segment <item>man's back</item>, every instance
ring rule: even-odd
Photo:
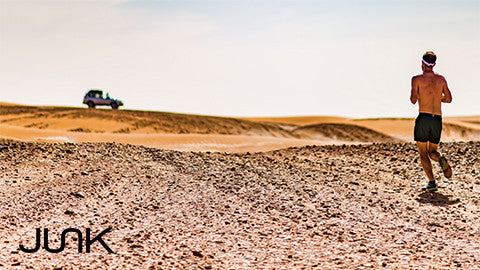
[[[448,88],[447,83],[444,77],[440,75],[436,74],[432,72],[425,72],[421,75],[417,75],[412,78],[412,88],[411,101],[415,104],[418,99],[419,105],[419,112],[438,115],[442,115],[441,104],[443,102],[451,103],[451,94]]]

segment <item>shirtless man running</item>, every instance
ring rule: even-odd
[[[437,57],[433,52],[429,51],[422,56],[422,66],[423,74],[412,77],[412,86],[410,99],[413,105],[418,101],[419,107],[419,114],[415,121],[414,136],[419,152],[422,165],[429,181],[428,185],[422,188],[422,190],[427,190],[432,192],[437,190],[437,184],[433,173],[431,159],[439,163],[446,178],[452,177],[452,171],[445,157],[440,154],[437,150],[440,139],[442,127],[442,118],[441,103],[450,103],[453,99],[444,77],[433,72]]]

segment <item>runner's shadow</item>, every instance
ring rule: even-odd
[[[436,192],[430,193],[432,192],[425,192],[420,194],[419,194],[416,200],[421,203],[426,204],[431,204],[437,206],[446,206],[456,204],[460,202],[461,201],[457,198],[453,200],[451,200],[452,195],[446,195]]]

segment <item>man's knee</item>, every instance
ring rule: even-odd
[[[438,146],[438,144],[431,143],[429,142],[426,149],[429,153],[433,153],[437,152]]]
[[[429,156],[430,155],[434,155],[438,154],[437,148],[435,147],[431,147],[433,148],[429,148],[427,151]]]

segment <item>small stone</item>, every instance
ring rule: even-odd
[[[80,192],[74,193],[72,191],[71,195],[78,198],[85,198],[85,196],[81,193]]]
[[[203,258],[204,257],[202,253],[198,251],[192,251],[192,254],[197,257]]]

